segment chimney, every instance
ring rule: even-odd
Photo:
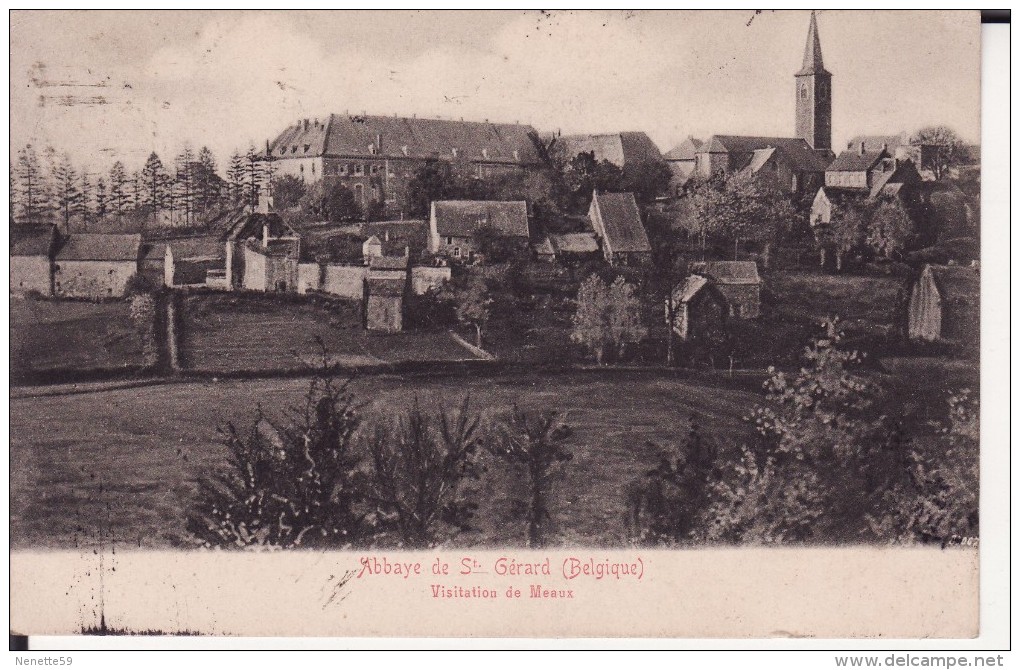
[[[859,148],[859,155],[864,155],[865,153],[865,142],[861,140]]]
[[[382,138],[381,133],[377,133],[376,136],[376,149],[378,153],[382,153]]]
[[[388,242],[389,240],[389,229],[385,229],[384,232],[384,241]]]
[[[263,230],[263,248],[268,248],[269,236],[269,225],[264,223]]]
[[[303,122],[303,126],[305,131],[309,130],[310,120],[306,118]]]
[[[847,150],[849,151],[853,149],[853,143],[848,141],[847,146]]]

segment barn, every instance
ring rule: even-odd
[[[138,273],[141,247],[141,234],[80,234],[76,233],[69,236],[56,254],[54,265],[54,292],[57,296],[95,299],[123,297],[126,291],[128,280]]]
[[[691,272],[711,280],[725,298],[729,306],[729,315],[736,318],[747,319],[757,318],[760,314],[761,294],[761,281],[755,261],[709,261],[693,263],[691,267]]]
[[[977,267],[926,265],[912,288],[908,306],[908,336],[914,340],[951,342],[969,347],[976,347],[979,341],[980,321],[980,276]]]
[[[24,295],[32,290],[44,296],[51,296],[53,292],[52,267],[52,255],[58,239],[56,226],[22,226],[12,227],[12,236],[10,254],[10,292],[17,295]]]

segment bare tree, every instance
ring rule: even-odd
[[[921,168],[931,171],[937,181],[947,177],[951,168],[959,163],[963,152],[963,144],[956,132],[952,129],[943,125],[924,127],[915,133],[911,139],[911,144],[921,145]]]

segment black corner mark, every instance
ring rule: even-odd
[[[981,9],[981,23],[1002,23],[1007,24],[1011,23],[1010,19],[1011,9]]]
[[[13,652],[22,651],[26,651],[29,649],[28,642],[28,636],[10,633],[9,636],[9,651]]]

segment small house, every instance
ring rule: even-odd
[[[473,261],[480,248],[477,232],[484,230],[489,230],[526,250],[530,237],[527,204],[523,201],[434,201],[431,206],[430,221],[429,252],[442,255],[455,259]]]
[[[52,296],[53,290],[52,258],[58,241],[57,226],[13,226],[11,231],[10,268],[10,292],[17,295],[22,295],[33,290],[44,296]]]
[[[756,263],[752,261],[711,261],[693,263],[691,267],[692,274],[699,275],[711,281],[725,299],[729,309],[729,316],[741,319],[757,318],[760,314],[761,288],[761,279],[758,273]]]
[[[377,235],[372,235],[362,243],[362,256],[366,264],[369,263],[370,258],[378,257],[383,255],[383,246],[382,241]]]
[[[138,234],[76,234],[69,235],[54,257],[54,294],[59,296],[98,299],[125,296],[128,279],[138,273],[142,237]]]
[[[935,265],[928,264],[912,287],[908,305],[908,337],[914,340],[953,342],[975,347],[979,341],[980,319],[980,271],[974,267]]]
[[[666,314],[667,326],[670,326],[682,341],[687,341],[711,330],[724,325],[729,313],[729,308],[726,300],[716,285],[706,277],[694,274],[688,277],[681,283],[675,287],[666,305]]]
[[[225,247],[225,277],[229,288],[244,288],[250,290],[296,290],[298,269],[301,252],[301,238],[277,213],[253,213],[236,221],[222,236]],[[249,260],[253,265],[249,270]]]
[[[201,287],[208,286],[222,288],[225,281],[225,250],[222,244],[214,238],[183,238],[166,241],[164,255],[163,284],[168,287]]]
[[[614,265],[639,266],[649,263],[651,259],[651,249],[647,235],[641,220],[639,208],[632,193],[600,193],[595,190],[588,214],[595,233],[601,244],[602,252],[607,262]]]

